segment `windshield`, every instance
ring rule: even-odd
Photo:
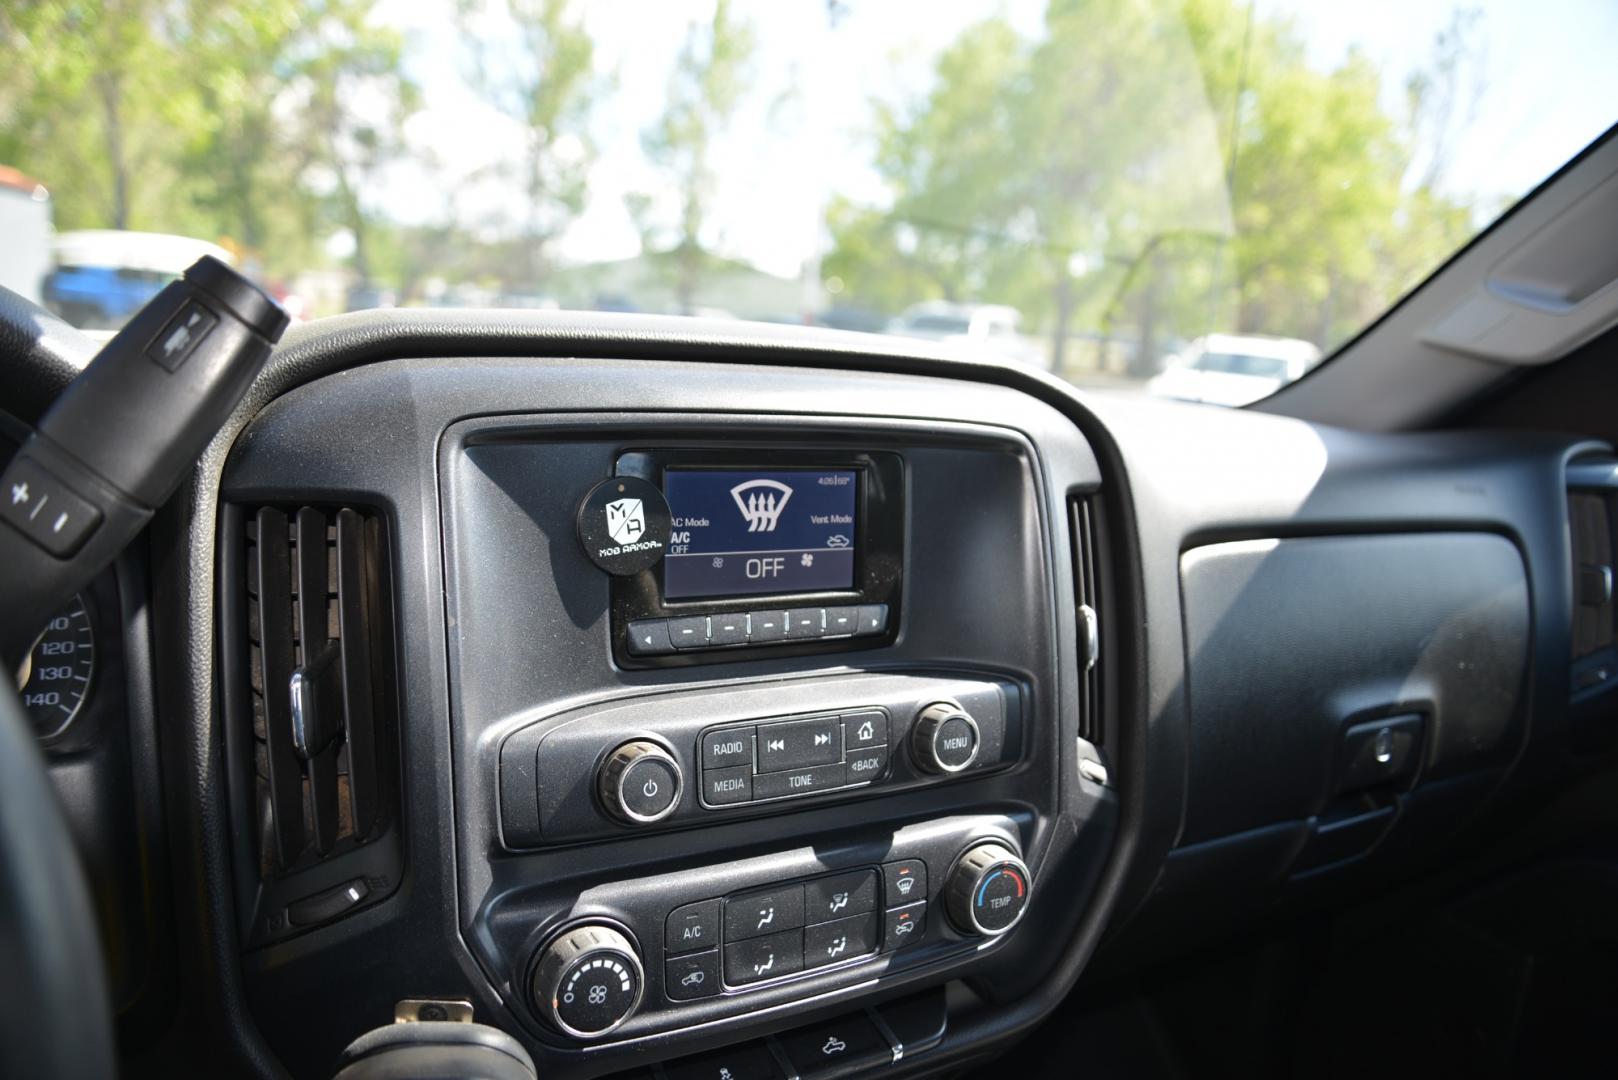
[[[1287,363],[1279,358],[1222,353],[1205,353],[1194,360],[1191,366],[1203,371],[1277,379],[1284,379],[1287,375]]]
[[[0,282],[89,327],[118,327],[163,280],[204,252],[224,254],[305,319],[378,306],[572,308],[809,323],[869,333],[971,337],[968,347],[1086,384],[1180,395],[1188,343],[1210,335],[1262,335],[1284,356],[1329,355],[1611,124],[1618,95],[1618,7],[1602,0],[1458,4],[1441,0],[1009,0],[990,8],[956,0],[669,0],[175,0],[163,3],[48,0],[0,8]],[[1208,354],[1194,366],[1287,381],[1313,364]],[[915,305],[960,305],[962,312],[905,315]],[[970,308],[1004,311],[975,330]]]

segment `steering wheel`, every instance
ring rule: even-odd
[[[100,934],[82,864],[10,671],[0,678],[0,970],[7,974],[0,982],[0,1075],[54,1078],[107,1077],[116,1073],[115,1042]],[[96,344],[77,330],[0,286],[0,401],[16,419],[32,425],[97,350]],[[0,596],[0,612],[13,608],[12,597]]]

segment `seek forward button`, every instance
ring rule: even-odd
[[[762,725],[757,730],[758,770],[762,773],[771,773],[785,770],[840,762],[843,757],[842,725],[837,717],[823,718]]]

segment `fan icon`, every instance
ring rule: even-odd
[[[800,562],[803,567],[811,567],[814,561],[814,557],[812,553],[805,552],[801,556]]]

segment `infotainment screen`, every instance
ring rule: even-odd
[[[667,468],[663,488],[672,513],[672,533],[664,562],[664,599],[832,591],[852,588],[855,581],[855,520],[858,503],[858,470],[845,469],[729,471]]]

